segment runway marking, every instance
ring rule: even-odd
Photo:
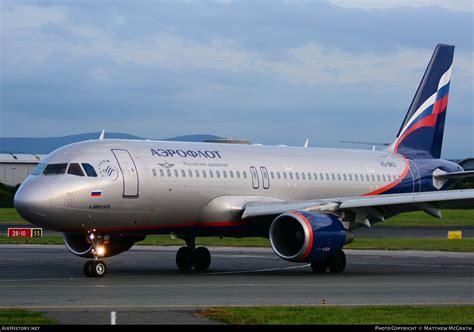
[[[246,273],[265,272],[273,271],[286,270],[293,269],[304,268],[309,266],[312,264],[305,264],[307,265],[300,266],[296,266],[280,268],[263,269],[255,270],[249,270],[235,271],[221,272],[207,273],[207,275],[216,275],[235,274]]]

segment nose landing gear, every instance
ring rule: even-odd
[[[104,261],[99,259],[105,255],[105,248],[104,244],[108,242],[108,236],[103,237],[99,235],[97,237],[92,231],[89,235],[90,242],[91,240],[93,247],[91,252],[94,258],[93,260],[89,260],[84,264],[83,269],[83,273],[88,277],[104,277],[107,271],[107,267]]]
[[[205,271],[209,268],[211,261],[211,257],[210,253],[208,249],[204,247],[200,247],[196,248],[195,243],[195,237],[179,237],[186,241],[187,247],[182,247],[177,251],[176,258],[176,264],[179,269],[183,271],[190,271],[194,267],[196,271],[200,272]]]

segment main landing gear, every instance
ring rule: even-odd
[[[200,272],[205,271],[209,268],[211,261],[211,257],[210,253],[208,249],[204,247],[195,248],[195,237],[181,237],[186,241],[187,247],[182,247],[177,251],[176,258],[176,264],[179,269],[183,271],[190,271],[194,267],[195,270]]]
[[[99,259],[105,255],[105,248],[104,243],[108,242],[108,236],[103,237],[99,235],[96,236],[93,232],[88,235],[93,247],[91,251],[94,258],[93,260],[89,260],[84,264],[83,269],[83,273],[88,277],[94,277],[96,278],[105,276],[107,271],[107,267],[104,261]]]
[[[313,272],[318,273],[325,273],[328,268],[333,273],[340,273],[344,271],[346,266],[346,257],[344,251],[340,250],[330,257],[324,262],[311,262],[311,268]]]

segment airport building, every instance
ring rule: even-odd
[[[2,183],[11,186],[15,186],[23,181],[26,177],[32,173],[36,166],[42,158],[47,155],[41,154],[24,154],[4,153],[0,153],[0,183]]]

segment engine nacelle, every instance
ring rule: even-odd
[[[65,244],[68,250],[75,255],[81,257],[92,258],[93,256],[92,251],[93,245],[87,234],[72,234],[66,233],[63,235]],[[105,251],[104,255],[101,257],[110,257],[118,254],[128,250],[137,242],[143,240],[146,236],[127,236],[111,235],[109,239],[103,244]]]
[[[288,261],[299,262],[313,262],[324,261],[330,256],[341,249],[346,244],[352,242],[353,236],[351,232],[346,231],[341,221],[336,215],[312,213],[304,211],[290,211],[280,215],[272,222],[269,233],[269,237],[272,248],[279,257]]]

